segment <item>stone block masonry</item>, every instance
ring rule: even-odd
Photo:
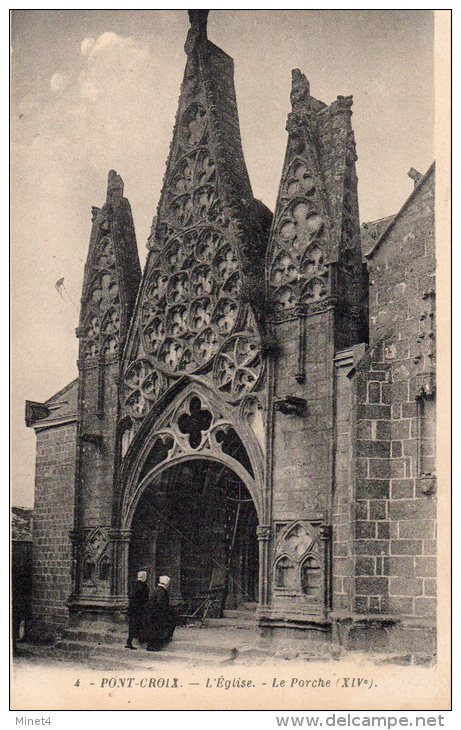
[[[65,424],[37,431],[36,482],[33,535],[33,571],[32,614],[31,635],[43,640],[54,636],[68,621],[67,602],[72,589],[72,554],[69,533],[73,526],[74,508],[76,445],[76,422]]]
[[[369,372],[364,373],[358,388],[358,403],[367,394],[368,401],[357,406],[358,419],[364,419],[371,399],[385,414],[384,425],[379,426],[379,421],[361,422],[357,436],[357,500],[380,495],[385,506],[387,524],[376,521],[376,539],[380,528],[386,530],[387,537],[383,547],[383,570],[387,583],[385,598],[389,612],[414,617],[435,616],[436,607],[435,588],[436,521],[434,444],[435,412],[435,304],[434,282],[435,260],[433,211],[434,207],[433,166],[426,174],[369,255],[370,293],[370,336],[372,347]],[[359,437],[374,432],[376,442],[361,442]],[[379,441],[378,427],[386,437]],[[364,460],[360,453],[361,446],[368,457]],[[366,475],[366,482],[361,481],[359,473]],[[367,378],[382,379],[379,384]]]
[[[352,610],[363,613],[386,613],[389,609],[389,580],[386,560],[389,554],[389,507],[391,464],[390,421],[390,405],[387,385],[389,381],[389,368],[384,359],[382,342],[378,344],[363,357],[352,375],[355,405],[353,418],[355,431],[353,442],[355,454],[355,494],[353,512],[353,523],[354,585]]]

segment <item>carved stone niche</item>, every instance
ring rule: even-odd
[[[111,567],[112,563],[112,552],[108,529],[107,527],[96,527],[85,531],[83,543],[81,547],[82,552],[81,569],[81,578],[82,592],[86,595],[96,596],[109,594],[110,590]]]
[[[330,532],[321,520],[297,520],[292,522],[279,522],[275,524],[276,538],[275,551],[272,569],[273,575],[273,583],[275,596],[280,598],[284,597],[311,612],[320,613],[325,609],[325,598],[327,594],[329,537]]]

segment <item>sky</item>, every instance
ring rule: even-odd
[[[145,262],[147,238],[160,193],[186,57],[183,49],[188,27],[186,10],[13,10],[11,25],[11,240],[12,332],[11,385],[13,505],[33,507],[35,434],[24,425],[24,400],[44,401],[76,377],[78,308],[91,227],[91,207],[104,204],[108,171],[112,168],[122,175],[133,212],[141,264]],[[300,68],[310,80],[312,95],[329,104],[339,95],[354,95],[353,124],[357,144],[360,216],[364,222],[396,213],[410,193],[414,183],[406,175],[411,166],[425,173],[433,159],[433,14],[424,10],[214,10],[209,14],[208,37],[233,57],[243,148],[254,194],[273,211],[286,148],[291,69]],[[65,289],[60,296],[54,284],[64,276]]]

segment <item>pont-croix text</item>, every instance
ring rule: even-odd
[[[196,687],[204,689],[233,690],[247,690],[253,688],[267,687],[271,689],[316,690],[333,688],[338,689],[371,689],[378,686],[372,677],[350,676],[333,676],[327,677],[319,675],[307,677],[301,675],[286,677],[275,676],[265,682],[250,676],[239,676],[227,677],[223,675],[211,675],[200,681],[193,682],[177,677],[141,677],[119,676],[104,676],[94,681],[88,681],[77,679],[74,683],[75,687],[93,686],[108,690],[113,689],[177,689],[185,687]]]

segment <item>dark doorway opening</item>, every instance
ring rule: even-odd
[[[144,491],[133,518],[129,560],[130,582],[135,580],[138,569],[148,569],[150,588],[155,586],[159,576],[165,573],[171,577],[171,599],[183,613],[190,614],[199,606],[204,594],[212,588],[216,589],[216,598],[213,610],[215,615],[221,615],[223,610],[250,606],[258,602],[258,580],[259,566],[256,530],[258,522],[254,503],[243,481],[228,467],[216,461],[199,459],[186,462],[166,470]]]

